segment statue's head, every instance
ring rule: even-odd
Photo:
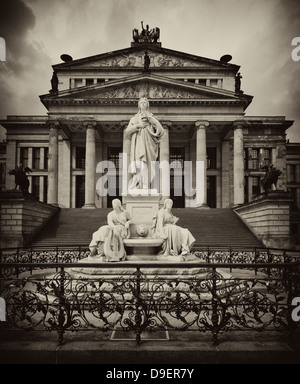
[[[173,205],[173,201],[170,199],[166,199],[164,202],[164,206],[165,210],[167,208],[171,209]]]
[[[145,97],[141,97],[139,100],[138,105],[139,111],[146,109],[147,111],[149,108],[149,102],[147,98]]]
[[[112,205],[113,209],[117,208],[117,207],[121,209],[122,209],[122,204],[120,200],[119,199],[115,199],[113,200],[112,201]]]

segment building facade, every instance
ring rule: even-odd
[[[250,201],[254,195],[261,192],[259,179],[265,174],[261,167],[271,163],[283,172],[278,183],[278,188],[284,190],[291,189],[299,201],[299,188],[290,177],[295,160],[299,165],[299,158],[293,158],[287,168],[286,130],[294,123],[281,116],[266,117],[246,115],[246,110],[253,98],[240,89],[239,66],[230,63],[223,57],[218,61],[163,48],[157,39],[146,39],[133,42],[129,48],[76,60],[68,57],[61,63],[53,66],[52,89],[39,98],[47,110],[46,116],[9,116],[0,123],[7,129],[6,162],[6,190],[14,188],[14,178],[8,175],[9,170],[20,164],[32,169],[30,176],[30,191],[41,201],[67,208],[109,208],[113,198],[122,196],[125,187],[122,177],[122,163],[120,155],[124,150],[123,133],[130,119],[137,111],[138,100],[143,96],[148,98],[151,111],[163,125],[165,132],[160,142],[159,161],[166,160],[173,164],[166,176],[169,181],[168,195],[174,200],[174,207],[199,207],[194,193],[197,179],[196,161],[204,162],[204,176],[201,182],[205,197],[200,205],[216,208],[227,208]],[[97,192],[97,181],[105,175],[108,180],[109,194],[101,197]],[[183,170],[185,162],[191,162],[191,181],[186,189]],[[110,161],[115,171],[108,169],[99,170],[98,164],[106,160]],[[293,172],[298,176],[299,166]]]

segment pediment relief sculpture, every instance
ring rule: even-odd
[[[205,94],[195,92],[191,92],[174,87],[170,87],[162,85],[156,84],[142,83],[139,84],[113,89],[108,90],[89,95],[89,98],[105,98],[109,99],[114,98],[136,98],[145,97],[157,99],[163,99],[167,98],[172,99],[191,99],[208,98]]]
[[[120,55],[111,57],[104,59],[86,63],[77,67],[140,67],[144,67],[144,51],[139,51],[139,52]],[[157,68],[164,67],[203,67],[207,65],[193,60],[184,59],[174,56],[167,54],[152,51],[148,49],[148,54],[150,58],[151,62],[151,67]]]

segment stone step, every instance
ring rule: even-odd
[[[233,246],[254,248],[255,247],[262,247],[262,244],[236,214],[230,209],[208,209],[204,210],[192,208],[180,209],[175,207],[172,211],[175,216],[179,217],[178,225],[189,229],[196,239],[195,246]],[[56,246],[77,245],[87,246],[91,240],[92,234],[101,226],[106,224],[107,220],[107,215],[112,209],[97,209],[93,210],[75,209],[62,209],[57,214],[38,235],[31,244],[33,246]]]

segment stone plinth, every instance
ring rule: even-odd
[[[127,260],[156,260],[156,256],[160,249],[162,244],[162,240],[158,239],[148,238],[132,238],[124,240],[124,244],[126,248],[127,254]]]
[[[147,193],[137,196],[129,196],[123,197],[123,202],[126,206],[126,210],[130,213],[133,223],[130,229],[132,238],[138,237],[136,230],[136,226],[142,224],[146,226],[148,230],[148,237],[150,236],[153,219],[157,214],[159,209],[160,195],[148,195]]]
[[[289,198],[289,193],[282,191],[269,191],[268,195],[262,194],[255,196],[252,202],[248,203],[236,208],[235,210],[249,227],[252,231],[267,247],[272,248],[289,249],[293,247],[292,239],[290,229],[290,206],[293,200]]]
[[[158,261],[155,259],[151,261],[137,260],[129,261],[123,261],[116,263],[106,263],[106,268],[87,267],[88,264],[102,263],[103,261],[96,258],[84,258],[77,263],[84,266],[70,269],[73,277],[78,278],[84,276],[89,276],[90,278],[102,276],[103,278],[107,277],[112,278],[127,275],[132,275],[136,272],[136,268],[139,267],[143,273],[150,277],[154,277],[159,276],[163,277],[178,276],[185,277],[192,276],[196,276],[200,274],[210,272],[212,269],[201,266],[203,263],[197,259],[180,263],[180,267],[176,268],[170,267],[168,269],[168,264],[177,263],[176,258],[162,261]],[[143,264],[146,265],[153,264],[153,267],[149,268],[143,268]],[[118,268],[110,268],[108,264],[114,265],[118,264]],[[131,267],[127,268],[129,264]]]
[[[0,210],[1,214],[0,229],[0,248],[19,247],[26,246],[28,243],[59,209],[58,207],[42,203],[34,199],[32,195],[25,195],[20,191],[8,191],[0,193]]]

